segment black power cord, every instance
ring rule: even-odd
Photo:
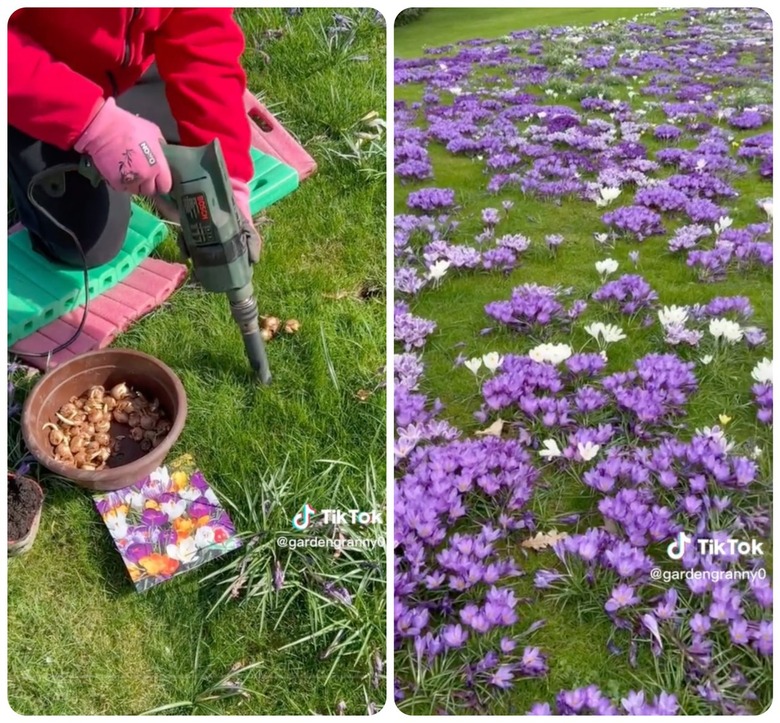
[[[73,335],[66,341],[45,352],[20,352],[18,356],[39,358],[49,357],[67,348],[76,341],[82,332],[88,316],[88,309],[90,301],[88,263],[82,246],[74,232],[59,221],[40,203],[35,198],[35,190],[45,181],[53,175],[79,171],[79,164],[59,164],[38,173],[33,176],[28,185],[27,192],[28,200],[36,210],[44,216],[55,226],[71,238],[81,257],[83,266],[84,290],[85,296],[84,309],[80,323]]]

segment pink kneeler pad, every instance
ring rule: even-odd
[[[181,264],[166,262],[148,257],[123,281],[99,296],[90,300],[86,322],[78,338],[69,347],[50,357],[25,357],[25,352],[46,352],[71,338],[81,321],[84,307],[77,308],[15,344],[10,351],[32,366],[45,371],[48,364],[52,368],[79,354],[107,347],[119,334],[126,330],[135,322],[165,302],[184,281],[188,272],[187,267]]]
[[[251,143],[254,148],[283,162],[297,171],[300,181],[304,180],[314,174],[317,169],[317,164],[311,155],[303,148],[258,99],[247,89],[244,96],[245,107],[251,121],[252,135]]]

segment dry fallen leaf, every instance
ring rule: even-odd
[[[372,393],[371,391],[364,389],[360,389],[355,393],[355,397],[361,402],[364,402],[368,400]]]
[[[613,520],[609,518],[605,518],[604,521],[603,528],[607,531],[615,535],[619,534],[619,530],[617,525]]]
[[[569,535],[565,532],[559,533],[557,530],[553,529],[546,533],[540,531],[533,537],[523,541],[520,546],[527,549],[539,550],[543,550],[548,548],[560,540],[565,538]]]
[[[382,297],[384,293],[383,289],[379,284],[366,283],[361,288],[358,295],[361,300],[364,300]]]
[[[243,570],[239,575],[229,587],[229,599],[236,599],[240,596],[241,592],[246,585],[247,581],[246,573]]]
[[[491,436],[500,437],[502,433],[503,428],[505,421],[501,419],[498,419],[486,429],[477,431],[475,432],[475,436]]]
[[[366,282],[358,289],[349,290],[345,289],[330,293],[322,293],[323,298],[333,300],[352,299],[358,301],[364,301],[375,298],[381,297],[385,294],[381,285]]]
[[[335,300],[340,300],[346,298],[357,298],[358,294],[357,292],[348,290],[341,290],[334,293],[327,293],[323,294],[323,298]]]
[[[338,532],[338,539],[339,541],[334,554],[334,558],[339,558],[342,554],[342,546],[347,538],[340,529]]]

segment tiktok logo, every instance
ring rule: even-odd
[[[685,546],[692,542],[692,538],[681,531],[678,534],[675,540],[670,543],[667,548],[667,554],[671,559],[678,560],[684,556],[685,552]]]
[[[307,503],[305,503],[299,512],[292,518],[292,527],[298,530],[305,530],[310,524],[312,517],[317,514],[317,510]]]

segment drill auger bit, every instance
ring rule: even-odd
[[[257,306],[252,283],[252,267],[249,261],[246,232],[242,225],[219,141],[215,140],[204,147],[188,147],[166,144],[162,148],[170,167],[173,180],[171,195],[179,213],[181,225],[181,245],[185,255],[191,260],[194,274],[206,291],[227,294],[230,303],[232,315],[242,334],[247,358],[258,380],[267,386],[271,381],[271,374],[259,323]],[[101,176],[88,157],[82,157],[78,171],[95,185],[101,183]]]
[[[251,285],[236,292],[229,292],[228,296],[232,315],[240,330],[243,338],[247,357],[251,367],[260,383],[267,385],[271,383],[271,375],[264,342],[260,329],[257,303]]]

